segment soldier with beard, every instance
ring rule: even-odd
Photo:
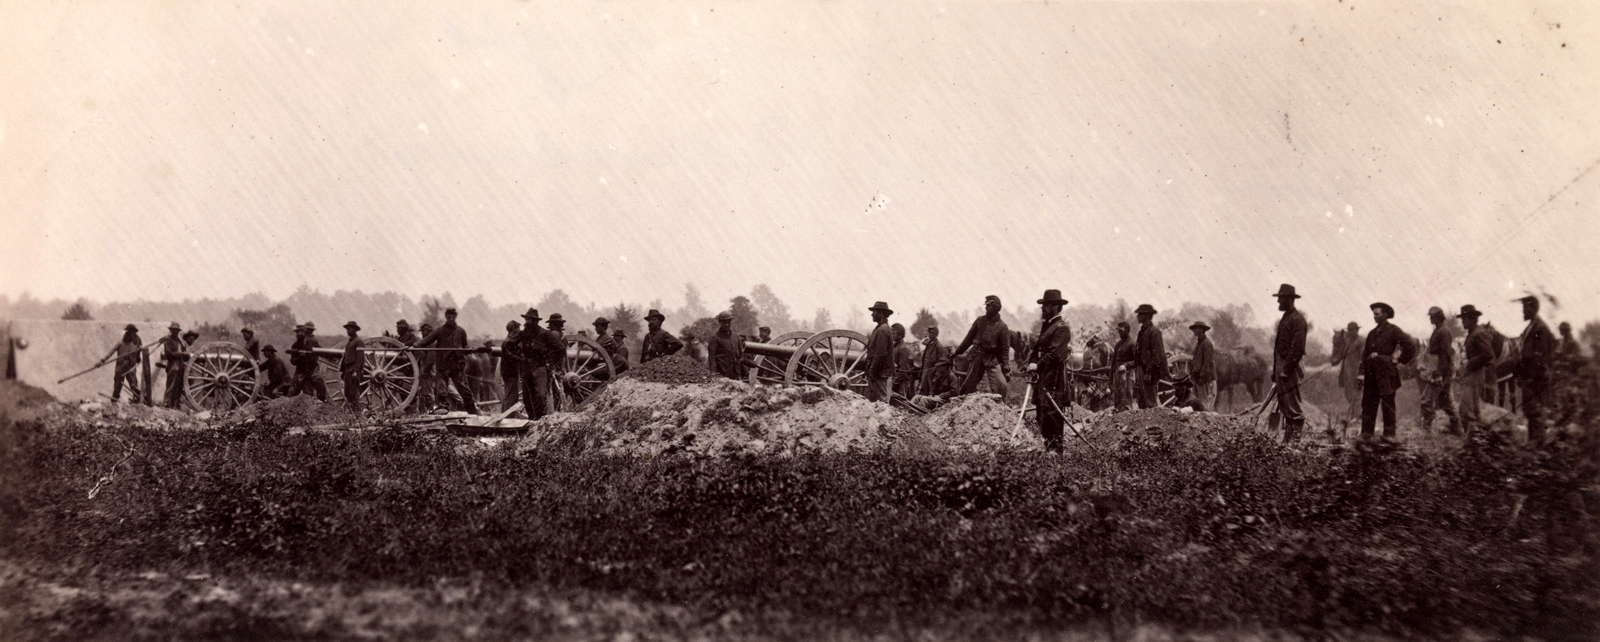
[[[1066,365],[1071,353],[1071,332],[1060,313],[1067,302],[1056,289],[1047,289],[1037,303],[1041,305],[1042,327],[1032,351],[1027,370],[1036,376],[1037,416],[1040,428],[1047,450],[1058,453],[1062,451],[1065,420],[1063,410],[1070,402],[1067,397]]]

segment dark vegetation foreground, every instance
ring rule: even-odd
[[[362,435],[288,434],[285,430],[161,432],[29,416],[0,424],[0,562],[39,577],[83,586],[115,577],[249,577],[269,582],[390,586],[401,592],[467,585],[498,600],[481,633],[488,638],[551,637],[550,624],[505,606],[530,591],[574,591],[684,608],[711,619],[730,613],[762,614],[748,631],[805,636],[808,621],[865,633],[929,629],[976,638],[1065,629],[1115,632],[1143,622],[1189,632],[1253,629],[1449,638],[1468,631],[1497,636],[1592,640],[1598,631],[1594,441],[1573,434],[1541,454],[1489,435],[1452,452],[1419,454],[1378,446],[1338,449],[1282,447],[1250,431],[1206,441],[1156,433],[1122,440],[1113,451],[1043,454],[837,455],[793,458],[655,459],[514,454],[510,448],[461,450],[457,441],[394,429]],[[26,583],[0,582],[0,628],[7,639],[181,637],[340,637],[349,631],[267,619],[241,608],[209,616],[205,628],[141,630],[132,615],[101,605],[67,620],[24,608]],[[763,630],[760,617],[791,624]],[[463,637],[447,628],[423,637]]]

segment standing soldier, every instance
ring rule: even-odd
[[[1197,321],[1189,326],[1196,339],[1190,364],[1190,380],[1194,387],[1194,394],[1206,410],[1215,410],[1217,376],[1215,358],[1215,347],[1208,335],[1209,325],[1202,321]]]
[[[596,318],[593,322],[596,342],[602,347],[608,356],[614,360],[616,340],[610,333],[609,328],[609,320],[603,316]]]
[[[1432,375],[1422,382],[1421,409],[1421,421],[1423,432],[1429,432],[1436,410],[1444,413],[1448,421],[1447,430],[1448,434],[1460,434],[1460,419],[1453,399],[1454,355],[1453,336],[1445,326],[1445,315],[1441,308],[1434,306],[1427,311],[1429,318],[1434,327],[1425,353],[1435,358],[1436,364]]]
[[[499,372],[502,384],[501,407],[502,412],[519,402],[521,382],[519,364],[516,356],[519,349],[518,343],[521,332],[520,324],[514,320],[508,322],[506,326],[507,335],[501,346],[501,355],[499,363]]]
[[[755,342],[762,343],[770,343],[772,338],[770,327],[764,326],[758,327],[758,336]]]
[[[1164,341],[1160,331],[1154,326],[1153,317],[1157,312],[1150,304],[1141,304],[1135,311],[1136,318],[1140,325],[1136,340],[1136,359],[1138,367],[1137,388],[1137,403],[1140,408],[1154,408],[1159,405],[1157,394],[1160,381],[1169,377]]]
[[[294,367],[294,386],[299,394],[314,394],[319,401],[327,401],[326,385],[318,371],[319,361],[313,350],[320,348],[320,343],[314,338],[315,328],[314,322],[309,321],[297,329],[297,338],[290,350],[291,363]]]
[[[1131,335],[1131,325],[1125,321],[1118,321],[1117,326],[1119,340],[1112,352],[1112,368],[1111,383],[1114,408],[1118,411],[1128,410],[1131,406],[1135,361],[1137,350],[1136,342]]]
[[[748,371],[744,353],[745,338],[734,334],[731,329],[733,314],[728,311],[722,311],[715,316],[719,326],[718,330],[707,342],[709,371],[715,374],[735,380],[744,380]]]
[[[887,318],[894,313],[885,303],[880,301],[868,308],[876,325],[867,340],[864,364],[866,370],[867,384],[866,398],[870,401],[888,401],[890,397],[890,390],[893,371],[893,337]]]
[[[536,420],[546,415],[548,409],[549,371],[547,364],[546,344],[542,336],[546,331],[538,325],[542,318],[536,309],[530,308],[521,316],[525,319],[517,341],[517,358],[521,381],[521,396],[527,416],[531,420]]]
[[[443,384],[453,386],[462,399],[462,410],[470,414],[476,414],[478,410],[475,399],[465,377],[465,350],[468,346],[467,333],[456,323],[457,313],[456,308],[446,308],[445,313],[445,323],[432,334],[426,337],[415,346],[419,348],[436,347],[446,349],[437,353],[434,361],[439,376]]]
[[[948,349],[939,340],[939,329],[937,325],[931,325],[926,330],[927,337],[922,341],[920,392],[925,395],[941,395],[949,390],[951,383],[951,362]]]
[[[115,356],[117,360],[115,368],[112,402],[120,401],[121,390],[125,383],[129,387],[132,404],[141,402],[141,391],[137,379],[137,371],[143,346],[136,325],[128,324],[120,341],[99,361],[103,364]]]
[[[424,409],[431,409],[433,402],[431,375],[427,353],[415,353],[416,371],[411,373],[418,380],[418,391],[415,406]],[[404,319],[400,319],[395,324],[397,340],[407,347],[414,347],[421,339],[416,330],[410,327],[408,322]],[[424,324],[421,331],[425,334],[431,330],[431,326]]]
[[[273,399],[289,395],[291,383],[288,370],[283,361],[278,357],[276,348],[269,343],[262,349],[263,359],[260,366],[266,381],[262,388],[262,394],[265,399]]]
[[[1363,390],[1362,407],[1362,439],[1371,439],[1374,435],[1378,410],[1382,409],[1385,439],[1394,439],[1396,435],[1395,394],[1401,383],[1398,365],[1411,362],[1416,355],[1415,341],[1402,330],[1388,321],[1394,317],[1393,307],[1384,302],[1371,303],[1375,325],[1364,343],[1362,365]]]
[[[1301,363],[1305,350],[1308,327],[1304,314],[1296,309],[1295,299],[1300,298],[1291,284],[1282,284],[1275,296],[1278,300],[1278,309],[1284,313],[1277,325],[1274,343],[1274,354],[1272,375],[1277,394],[1277,413],[1281,418],[1284,428],[1283,443],[1289,443],[1300,439],[1305,421],[1301,400],[1300,384],[1304,375]]]
[[[163,404],[165,408],[177,409],[184,394],[184,363],[188,358],[186,347],[179,335],[181,328],[177,322],[172,322],[169,326],[169,335],[160,339],[162,354],[157,366],[165,370],[166,376],[166,385],[163,398]]]
[[[246,327],[241,329],[241,334],[245,344],[245,350],[251,357],[252,361],[260,362],[261,358],[260,344],[251,328]]]
[[[342,326],[347,330],[347,340],[340,360],[340,374],[343,385],[343,392],[346,404],[352,411],[360,411],[360,401],[362,374],[364,362],[361,352],[361,341],[358,335],[360,327],[353,319]]]
[[[630,368],[629,361],[629,350],[626,344],[626,337],[623,329],[613,330],[612,335],[614,339],[613,366],[619,376]]]
[[[970,349],[974,352],[965,377],[956,391],[956,395],[965,395],[977,390],[980,382],[985,382],[991,392],[1000,394],[1004,400],[1008,390],[1005,375],[1002,369],[1008,357],[1010,330],[1000,316],[1002,304],[998,295],[988,295],[985,300],[985,315],[975,320],[966,336],[951,356],[952,360],[958,359]]]
[[[1461,388],[1459,398],[1461,405],[1460,419],[1464,429],[1467,433],[1481,425],[1479,405],[1483,400],[1484,391],[1492,374],[1495,358],[1492,337],[1484,326],[1477,325],[1481,314],[1472,304],[1461,306],[1458,317],[1467,333],[1465,344],[1465,362],[1463,376],[1459,378]]]
[[[564,317],[559,313],[554,313],[546,321],[546,329],[539,337],[545,343],[543,352],[546,358],[547,380],[550,392],[548,395],[549,411],[567,410],[571,392],[565,387],[566,379],[563,375],[566,371],[566,348],[564,340]]]
[[[1061,316],[1062,308],[1068,303],[1056,289],[1047,289],[1039,301],[1043,324],[1026,370],[1036,376],[1035,393],[1037,397],[1037,418],[1046,447],[1051,452],[1061,453],[1065,422],[1062,405],[1070,403],[1065,396],[1067,390],[1066,365],[1071,352],[1070,331]]]
[[[683,344],[671,334],[661,329],[661,324],[665,320],[665,316],[655,309],[650,309],[645,318],[648,325],[648,330],[642,342],[640,361],[641,365],[660,357],[675,354],[683,348]]]
[[[1528,426],[1528,443],[1539,445],[1545,438],[1550,401],[1551,367],[1560,344],[1539,314],[1540,301],[1533,295],[1516,300],[1522,304],[1523,317],[1528,323],[1521,336],[1519,356],[1514,367],[1514,375],[1521,393],[1523,410]]]
[[[1340,366],[1339,383],[1347,402],[1346,417],[1359,417],[1362,386],[1360,377],[1361,357],[1365,341],[1359,332],[1359,325],[1352,320],[1342,335],[1342,343],[1336,346],[1330,358],[1330,365]]]
[[[893,342],[893,358],[894,366],[893,391],[908,400],[915,396],[918,377],[913,361],[911,349],[905,342],[907,332],[904,326],[898,322],[891,326]]]
[[[397,320],[395,325],[396,329],[397,340],[406,346],[414,346],[420,339],[405,319]]]

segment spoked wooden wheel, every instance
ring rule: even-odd
[[[616,376],[614,365],[605,349],[592,339],[579,335],[564,335],[562,339],[566,347],[562,371],[552,374],[553,381],[560,387],[559,399],[564,401],[557,409],[563,411],[572,410],[589,399]]]
[[[868,385],[865,363],[867,339],[864,335],[850,330],[829,330],[812,336],[804,341],[786,366],[785,383],[790,385],[813,386],[823,386],[865,394]]]
[[[749,372],[749,382],[753,384],[774,385],[784,384],[787,366],[787,361],[778,357],[758,356],[754,359],[756,366]],[[783,334],[776,337],[765,345],[770,345],[790,347],[800,347],[813,333],[801,331],[796,331]]]
[[[414,353],[404,351],[404,344],[391,337],[368,337],[361,340],[363,367],[360,402],[363,408],[378,411],[391,411],[404,409],[414,400],[420,387],[420,366]],[[327,386],[329,403],[342,403],[344,399],[343,383],[339,370],[339,359],[335,357],[323,357],[320,361],[321,373]]]
[[[184,389],[188,400],[196,409],[214,412],[222,412],[242,406],[255,399],[260,374],[256,364],[245,350],[233,344],[224,342],[209,342],[190,350],[190,357],[184,376]]]

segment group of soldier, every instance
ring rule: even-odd
[[[163,406],[169,408],[179,408],[184,394],[184,385],[189,357],[189,349],[199,337],[199,333],[192,330],[183,333],[180,325],[175,322],[168,327],[169,334],[159,339],[155,344],[160,346],[160,358],[155,367],[166,374],[166,384],[163,394]],[[143,393],[138,383],[137,372],[145,348],[135,325],[131,323],[125,326],[122,338],[101,361],[102,364],[115,359],[112,401],[120,401],[122,389],[126,384],[132,401],[138,404]]]

